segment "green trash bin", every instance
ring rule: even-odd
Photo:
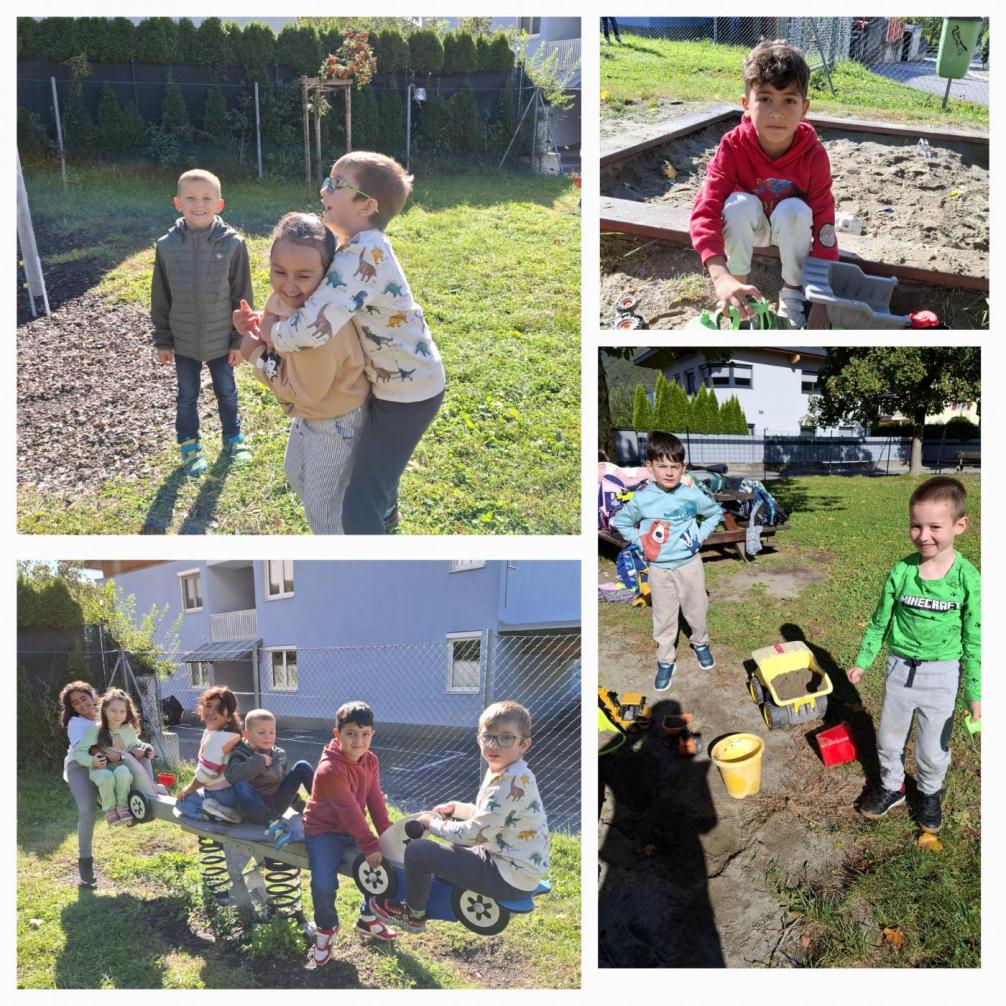
[[[944,18],[937,58],[936,73],[940,76],[952,79],[959,79],[967,74],[983,21],[982,17]]]

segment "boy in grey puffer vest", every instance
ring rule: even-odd
[[[245,240],[217,216],[224,206],[218,177],[198,168],[181,174],[173,204],[183,215],[157,243],[151,293],[151,317],[154,328],[153,341],[161,364],[175,363],[178,385],[176,404],[176,433],[186,474],[194,478],[206,472],[207,464],[199,439],[198,402],[202,364],[207,363],[218,405],[225,453],[232,461],[245,462],[252,458],[242,436],[233,368],[240,360],[240,336],[233,328],[231,316],[242,300],[252,302],[250,267]]]

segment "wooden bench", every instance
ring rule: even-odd
[[[953,456],[957,462],[957,471],[962,472],[966,464],[971,464],[977,467],[981,465],[981,451],[960,451]]]

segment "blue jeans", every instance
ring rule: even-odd
[[[326,929],[339,929],[339,919],[335,903],[335,898],[339,883],[339,865],[347,848],[355,846],[355,841],[350,835],[341,833],[324,833],[316,835],[304,835],[311,875],[310,882],[315,922],[318,927]],[[372,918],[365,898],[360,907],[360,915]]]
[[[221,805],[236,809],[238,804],[238,798],[234,787],[230,787],[219,790],[199,790],[183,799],[176,802],[176,809],[186,817],[199,818],[201,813],[204,800],[208,798],[214,799]]]
[[[233,788],[236,798],[236,807],[246,821],[257,823],[265,823],[274,818],[281,817],[290,806],[293,799],[302,784],[310,794],[314,775],[313,765],[306,761],[297,761],[285,775],[278,788],[273,794],[267,796],[259,793],[251,782],[244,780],[237,783]]]
[[[179,444],[199,437],[198,399],[200,391],[201,361],[175,354],[174,359],[178,384],[176,402],[176,436]],[[224,356],[207,362],[218,405],[223,437],[225,441],[241,432],[241,427],[238,412],[238,396],[233,367],[228,362],[228,357]]]

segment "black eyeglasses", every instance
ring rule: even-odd
[[[478,733],[477,739],[480,744],[486,746],[491,744],[502,749],[509,749],[517,742],[525,738],[519,735],[505,734]]]

